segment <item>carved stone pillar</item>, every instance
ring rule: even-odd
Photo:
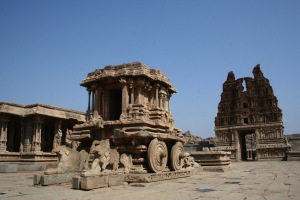
[[[7,150],[7,130],[9,118],[6,116],[0,116],[0,152],[6,152]]]
[[[62,121],[60,120],[56,121],[55,120],[54,128],[54,132],[53,136],[54,134],[53,143],[53,149],[56,148],[56,147],[61,145],[62,133],[61,129],[61,125]]]
[[[94,112],[95,106],[95,91],[92,91],[92,114]]]
[[[135,103],[134,100],[134,87],[132,87],[131,90],[131,95],[130,93],[131,97],[131,101],[130,104],[134,104]]]
[[[99,109],[99,88],[98,84],[94,84],[91,86],[92,96],[92,118],[96,118],[96,120],[99,116],[99,111],[98,113]]]
[[[125,83],[122,88],[122,113],[125,113],[127,109],[128,105],[128,91],[127,86]]]
[[[156,95],[155,100],[156,108],[159,108],[159,89],[160,85],[158,84],[155,85],[156,89]]]
[[[260,129],[256,129],[255,132],[256,138],[255,136],[256,142],[256,148],[259,144],[260,138],[262,138],[262,128],[258,128]],[[259,160],[260,159],[260,155],[259,151],[256,151],[256,159]]]
[[[241,155],[240,140],[239,135],[237,130],[234,130],[235,139],[236,143],[236,153],[235,157],[236,155],[236,160],[239,161],[241,160]]]
[[[40,152],[41,150],[41,137],[43,118],[42,116],[35,116],[35,118],[33,122],[33,135],[32,148],[32,152]]]
[[[99,112],[102,118],[104,114],[104,94],[103,89],[102,87],[99,91],[99,100],[100,98],[99,105]]]
[[[26,152],[30,152],[31,150],[31,145],[33,133],[32,125],[32,121],[28,118],[27,117],[25,126],[24,139],[24,144],[23,151]]]
[[[20,122],[21,122],[21,131],[20,135],[21,133],[20,140],[20,152],[22,153],[24,150],[24,142],[25,128],[25,119],[22,118]]]
[[[162,94],[160,94],[159,97],[159,108],[163,108],[163,99],[164,95]]]
[[[137,103],[139,104],[143,104],[142,100],[141,96],[142,98],[142,93],[141,95],[142,91],[142,87],[140,86],[138,86],[138,99],[137,97],[138,101]]]
[[[91,91],[87,89],[88,91],[88,106],[86,116],[86,120],[89,120],[90,118],[91,109],[90,104],[91,95]]]
[[[121,83],[122,87],[122,114],[125,114],[128,106],[129,97],[128,94],[127,83],[126,78],[122,78],[118,81]]]
[[[143,90],[142,89],[145,83],[145,80],[141,79],[139,80],[138,81],[138,92],[137,103],[140,104],[144,104],[143,94]]]

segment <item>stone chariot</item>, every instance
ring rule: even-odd
[[[125,168],[129,171],[141,173],[153,172],[158,173],[181,170],[184,166],[184,158],[188,155],[184,153],[183,144],[184,140],[181,134],[181,130],[174,125],[173,117],[170,111],[170,99],[172,95],[176,90],[164,73],[156,69],[151,69],[139,62],[132,63],[115,66],[107,66],[103,69],[98,69],[88,74],[87,78],[82,81],[80,85],[87,89],[88,95],[87,121],[82,124],[76,125],[68,137],[72,142],[74,148],[78,150],[85,150],[95,156],[92,160],[98,157],[97,164],[107,161],[100,170],[109,166],[109,157],[105,157],[105,150],[96,147],[104,140],[108,141],[107,147],[104,148],[116,150],[121,156],[120,166]],[[114,162],[113,170],[117,170]]]

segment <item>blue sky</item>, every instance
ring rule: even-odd
[[[188,1],[164,0],[142,1],[144,0],[110,1],[41,0],[33,1],[0,0],[0,100],[22,104],[43,103],[83,111],[87,109],[87,93],[85,88],[79,86],[80,82],[90,72],[108,65],[115,65],[137,61],[142,62],[151,68],[157,68],[163,71],[178,89],[178,93],[173,95],[171,101],[171,109],[175,119],[175,123],[184,132],[188,130],[193,134],[204,138],[214,136],[214,123],[223,83],[226,79],[228,71],[234,71],[236,78],[251,76],[253,67],[259,63],[265,76],[269,79],[282,110],[286,134],[300,133],[299,113],[300,109],[299,103],[300,95],[299,85],[300,65],[300,1],[257,0],[243,1],[190,0]]]

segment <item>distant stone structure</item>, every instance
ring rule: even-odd
[[[264,77],[263,73],[260,68],[260,65],[256,65],[253,70],[254,78],[248,77],[236,79],[234,74],[232,71],[228,73],[227,79],[223,85],[223,90],[218,108],[217,116],[215,119],[215,132],[216,138],[214,150],[222,150],[231,152],[232,159],[241,160],[280,159],[280,160],[284,159],[287,146],[284,142],[282,115],[282,111],[278,106],[278,101],[270,84],[268,79]],[[245,82],[246,89],[242,84]]]
[[[182,134],[185,140],[185,144],[196,144],[200,142],[201,140],[202,142],[202,138],[198,136],[193,135],[189,132],[191,131],[186,131],[186,132]]]
[[[81,112],[76,111],[43,104],[34,104],[25,106],[17,104],[5,102],[0,102],[0,163],[23,163],[21,162],[42,163],[57,162],[57,154],[51,153],[52,149],[62,144],[64,144],[66,136],[68,130],[72,130],[73,126],[76,124],[85,122],[85,114]]]

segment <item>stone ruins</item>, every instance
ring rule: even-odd
[[[227,79],[223,85],[223,90],[218,108],[217,116],[215,119],[215,130],[216,140],[214,150],[221,150],[231,152],[232,159],[241,160],[252,160],[273,159],[284,160],[289,146],[284,141],[282,114],[281,110],[278,106],[278,101],[270,84],[268,79],[264,77],[259,65],[254,67],[253,72],[254,78],[247,77],[236,79],[234,74],[232,71],[228,73]],[[243,83],[245,83],[245,89]]]

